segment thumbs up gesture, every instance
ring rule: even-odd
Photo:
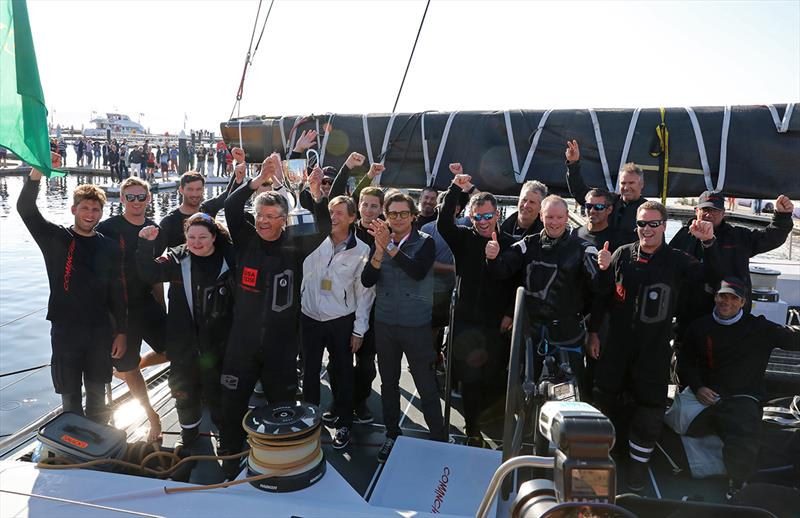
[[[500,245],[498,241],[496,232],[493,232],[491,240],[487,242],[485,250],[486,259],[493,260],[499,255],[500,249]]]
[[[612,254],[609,250],[609,243],[610,242],[606,241],[602,249],[598,253],[597,261],[598,265],[601,270],[607,270],[611,263]]]

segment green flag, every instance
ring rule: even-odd
[[[25,0],[0,0],[0,145],[9,149],[23,161],[40,170],[47,176],[60,175],[65,174],[52,168],[47,121],[47,112],[41,87],[37,63]]]

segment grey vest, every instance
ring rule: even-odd
[[[380,271],[380,276],[376,286],[375,320],[385,324],[412,327],[430,324],[433,301],[433,268],[431,267],[424,278],[418,281],[410,278],[387,253],[384,258]],[[412,230],[412,234],[402,246],[402,252],[413,259],[418,253],[426,239],[431,239],[430,237]]]

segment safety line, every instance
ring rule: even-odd
[[[0,327],[3,327],[7,325],[11,324],[29,316],[47,309],[47,306],[44,306],[44,307],[37,309],[26,314],[16,318],[10,321],[0,324]]]
[[[417,44],[425,19],[428,9],[430,5],[430,0],[427,0],[426,6],[415,40],[403,77],[401,83],[392,111],[392,113],[395,113],[404,84]]]
[[[36,498],[62,503],[66,503],[75,505],[116,512],[151,518],[162,518],[162,515],[158,515],[105,506],[104,506],[62,498],[54,497],[32,493],[19,492],[6,489],[0,489],[1,492],[27,497]]]

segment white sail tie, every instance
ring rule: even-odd
[[[517,183],[521,183],[525,181],[529,169],[535,152],[538,146],[539,140],[544,128],[546,122],[553,110],[548,110],[544,112],[539,122],[524,162],[522,168],[520,168],[514,139],[512,123],[511,122],[510,112],[507,109],[504,114],[506,128],[509,144],[509,148],[511,156],[512,165]]]
[[[789,125],[794,108],[794,103],[787,103],[782,121],[779,117],[777,110],[775,106],[771,104],[767,106],[771,114],[776,127],[777,132],[781,133],[785,133],[788,131]]]
[[[453,120],[458,112],[456,111],[450,113],[444,128],[434,164],[431,170],[425,127],[425,120],[426,112],[422,116],[421,126],[423,153],[424,162],[427,181],[427,185],[430,186],[434,184],[441,162],[446,143],[452,124]]]
[[[588,110],[591,117],[598,148],[598,153],[600,158],[603,171],[607,187],[608,190],[612,192],[615,190],[610,176],[610,172],[604,148],[601,131],[598,118],[595,110],[590,108]]]

